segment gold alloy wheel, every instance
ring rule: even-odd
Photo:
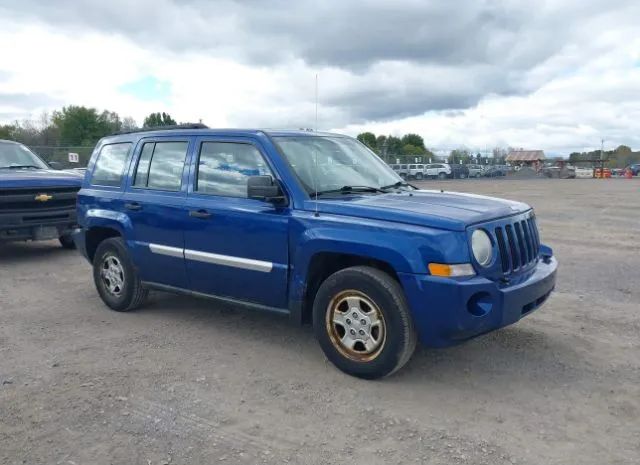
[[[383,314],[376,304],[362,292],[355,290],[346,290],[339,293],[330,301],[326,313],[326,325],[328,334],[333,345],[342,355],[352,360],[360,362],[368,362],[375,359],[381,352],[386,340],[386,329]]]

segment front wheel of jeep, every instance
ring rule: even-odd
[[[399,283],[388,274],[375,268],[363,266],[357,266],[341,270],[328,277],[321,285],[315,297],[313,309],[313,324],[316,337],[327,358],[342,371],[353,376],[366,379],[376,379],[392,374],[408,362],[416,347],[416,334],[404,295]]]

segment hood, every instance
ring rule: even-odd
[[[32,169],[0,169],[0,189],[4,188],[39,187],[59,187],[76,186],[80,188],[85,173],[79,172],[77,173],[72,170],[66,171],[62,170]]]
[[[457,231],[463,231],[470,225],[484,222],[529,211],[531,207],[524,203],[485,196],[462,193],[420,190],[403,193],[391,193],[387,194],[347,196],[317,201],[319,212],[397,222]],[[311,200],[309,209],[315,209],[315,202]]]

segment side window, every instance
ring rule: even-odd
[[[258,175],[271,175],[271,172],[265,162],[257,148],[252,145],[244,143],[212,142],[202,142],[200,150],[195,190],[200,193],[224,196],[247,198],[247,177]]]
[[[152,155],[155,147],[155,143],[145,143],[142,150],[138,163],[135,176],[134,183],[133,185],[136,187],[145,187],[147,186],[149,170]]]
[[[189,142],[183,141],[181,142],[149,142],[144,144],[140,157],[136,171],[134,186],[137,187],[170,191],[179,191],[182,184],[182,176]]]
[[[132,144],[130,143],[119,143],[117,144],[111,144],[103,146],[96,161],[92,177],[91,184],[95,185],[110,186],[120,186],[122,181],[126,159]]]

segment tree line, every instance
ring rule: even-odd
[[[107,135],[139,129],[135,120],[130,116],[122,117],[117,113],[107,110],[101,111],[90,107],[70,105],[51,113],[43,112],[37,120],[26,120],[0,125],[0,139],[14,140],[30,147],[40,147],[45,152],[40,154],[49,159],[64,158],[66,151],[50,149],[48,154],[46,148],[59,147],[85,147],[85,151],[80,150],[82,159],[86,157],[99,139]],[[426,147],[423,137],[414,133],[409,133],[399,137],[391,135],[377,135],[371,132],[361,132],[356,138],[388,162],[413,163],[428,163],[430,159],[434,162],[438,159],[435,154]],[[445,160],[449,163],[503,164],[509,149],[495,147],[492,152],[492,158],[463,148],[451,150]],[[607,166],[621,168],[640,161],[640,151],[633,152],[629,146],[621,145],[613,150],[605,151],[602,155],[607,162]],[[164,112],[150,113],[144,120],[141,128],[150,128],[178,124],[169,114]],[[568,160],[572,163],[600,159],[601,155],[599,150],[589,152],[571,153]]]
[[[624,168],[635,163],[640,163],[640,151],[634,151],[629,147],[625,145],[619,145],[616,149],[606,151],[596,150],[588,152],[574,152],[569,155],[569,163],[578,164],[596,160],[605,160],[605,165],[611,168]]]
[[[428,163],[431,159],[434,163],[438,160],[435,154],[425,146],[424,140],[420,135],[412,133],[406,134],[400,137],[381,135],[376,136],[373,132],[364,132],[357,135],[357,139],[368,147],[386,161],[395,163],[397,159],[401,163]],[[454,149],[449,152],[448,156],[444,157],[449,164],[467,164],[472,163],[485,164],[489,163],[496,164],[503,164],[510,149],[497,147],[492,150],[492,157],[473,152],[463,148]]]
[[[100,138],[114,133],[131,131],[139,128],[136,122],[132,117],[122,117],[115,112],[105,110],[101,112],[96,109],[83,106],[70,105],[50,113],[45,112],[36,120],[30,120],[16,121],[11,124],[0,125],[0,139],[5,139],[17,141],[31,147],[93,147]],[[152,113],[145,118],[143,128],[147,128],[177,124],[169,114],[163,113]]]

